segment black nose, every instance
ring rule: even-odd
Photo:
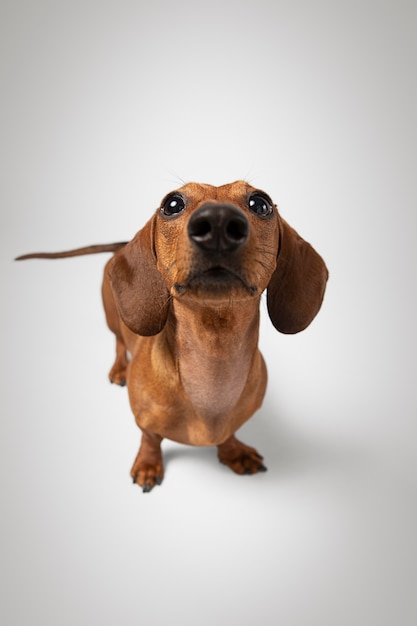
[[[243,212],[238,208],[232,205],[226,204],[207,203],[197,209],[190,219],[188,225],[188,234],[192,242],[204,251],[225,253],[237,250],[247,239],[249,232],[249,224],[247,219]]]

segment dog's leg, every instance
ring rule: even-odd
[[[123,386],[126,384],[126,369],[128,364],[128,360],[127,356],[126,349],[123,339],[116,335],[116,358],[114,363],[109,373],[109,378],[110,382]]]
[[[143,488],[143,492],[149,492],[156,485],[160,485],[163,479],[164,473],[161,448],[160,446],[162,438],[159,436],[142,429],[142,439],[140,448],[132,468],[131,473],[134,482]]]
[[[263,457],[253,448],[246,445],[241,442],[233,435],[223,443],[218,446],[218,457],[220,462],[226,465],[238,474],[252,474],[263,471],[267,469],[262,463]]]
[[[126,383],[126,370],[128,362],[126,347],[122,334],[121,323],[108,276],[108,270],[109,262],[106,266],[104,273],[102,288],[102,297],[108,328],[115,334],[116,340],[116,357],[113,365],[109,373],[110,382],[124,386]]]

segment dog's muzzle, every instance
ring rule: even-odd
[[[233,290],[244,290],[252,297],[258,290],[248,282],[242,267],[240,251],[249,237],[250,229],[249,222],[242,210],[232,204],[206,203],[197,209],[190,217],[187,228],[188,237],[196,253],[190,266],[190,271],[185,281],[174,285],[177,294],[183,295],[186,291],[204,293],[207,298],[208,294],[218,297],[230,296]]]

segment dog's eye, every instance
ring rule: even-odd
[[[161,206],[161,212],[164,216],[169,217],[176,215],[182,212],[185,208],[185,202],[182,196],[177,193],[173,193],[175,194],[171,194],[165,198]]]
[[[257,193],[251,196],[249,200],[249,209],[254,213],[260,217],[267,217],[272,214],[273,210],[273,203],[268,196]]]

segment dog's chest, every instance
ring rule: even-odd
[[[179,370],[182,386],[196,413],[206,420],[218,420],[223,416],[229,415],[237,403],[243,391],[249,373],[250,363],[247,358],[239,358],[240,362],[232,362],[230,358],[221,358],[207,354],[202,354],[197,350],[191,350],[187,353],[182,354],[179,363]]]
[[[228,325],[220,320],[218,324],[200,324],[198,328],[188,327],[180,330],[177,335],[178,357],[178,366],[181,383],[186,395],[197,414],[208,423],[217,423],[231,414],[243,392],[249,375],[254,353],[254,346],[247,340],[246,333],[239,333],[232,323]]]

